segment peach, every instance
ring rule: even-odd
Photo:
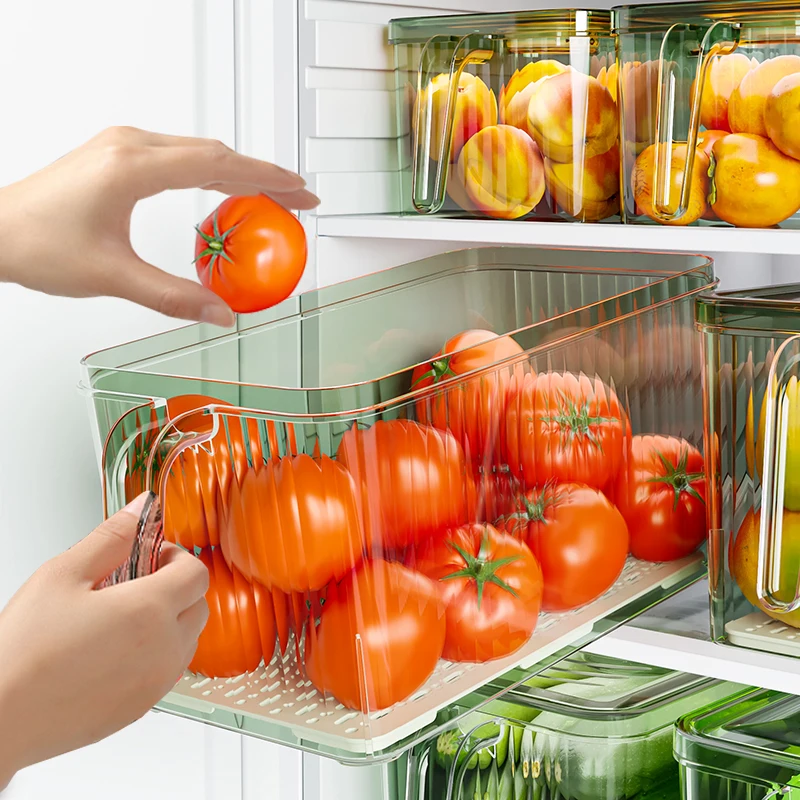
[[[709,179],[708,174],[710,163],[708,156],[700,149],[696,149],[691,176],[691,187],[687,209],[682,216],[672,220],[663,220],[655,212],[653,199],[654,187],[654,171],[657,145],[650,145],[640,154],[635,163],[631,181],[635,201],[640,212],[654,220],[663,224],[682,226],[689,225],[702,217],[708,210]],[[671,152],[667,210],[672,213],[677,209],[686,167],[687,145],[672,145]]]
[[[598,80],[608,91],[615,103],[617,99],[617,90],[618,70],[617,63],[613,62],[606,71],[605,67],[598,76]]]
[[[531,97],[528,112],[528,122],[539,148],[546,157],[562,163],[593,157],[607,152],[615,143],[618,133],[616,105],[608,91],[597,79],[573,70],[547,78],[537,85]]]
[[[738,133],[750,133],[762,136],[768,136],[764,120],[764,114],[767,97],[779,81],[786,76],[800,71],[800,55],[783,55],[769,59],[745,74],[731,95],[728,107],[728,117],[731,131]]]
[[[583,221],[596,221],[612,215],[618,210],[619,180],[619,147],[615,144],[608,152],[583,161],[567,164],[557,162],[547,159],[545,163],[545,174],[547,188],[560,207],[572,216]]]
[[[729,55],[713,57],[707,68],[700,105],[700,124],[707,129],[729,131],[728,108],[730,97],[743,78],[754,67],[748,57],[740,53],[734,53]],[[691,96],[693,103],[696,81],[692,81]]]
[[[513,125],[529,133],[527,122],[527,108],[533,88],[539,81],[545,78],[568,70],[568,67],[553,59],[546,59],[526,64],[521,70],[516,70],[506,84],[502,87],[499,98],[499,123]]]
[[[515,219],[529,213],[542,199],[545,189],[544,164],[540,153],[535,143],[527,133],[509,125],[497,125],[484,128],[472,137],[462,149],[457,166],[459,183],[463,186],[470,202],[476,208],[488,216],[505,219]]]
[[[623,65],[620,81],[619,79],[625,126],[624,137],[627,142],[637,143],[636,152],[642,152],[641,144],[648,145],[655,139],[655,125],[657,113],[659,68],[657,61],[648,61],[644,63],[636,62],[629,62]]]
[[[450,160],[455,161],[466,141],[484,127],[497,123],[497,103],[494,94],[480,78],[463,71],[459,77],[454,114],[455,115]],[[429,132],[429,140],[425,139],[420,143],[422,147],[428,146],[430,157],[437,161],[441,159],[442,138],[445,121],[445,115],[450,87],[450,76],[446,73],[435,76],[419,94],[412,110],[412,130],[415,135],[427,136],[425,132]],[[420,106],[422,106],[423,132],[417,131]]]
[[[781,152],[796,159],[800,159],[800,72],[786,76],[777,82],[768,96],[765,104],[764,115],[764,122],[767,134],[772,141]]]

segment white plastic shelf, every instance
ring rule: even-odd
[[[689,227],[684,228],[654,225],[634,225],[528,221],[514,221],[392,215],[343,215],[317,217],[317,235],[324,237],[333,237],[458,242],[485,244],[596,248],[645,251],[678,251],[694,253],[746,253],[780,255],[800,255],[800,230],[774,229],[741,229],[719,226]]]
[[[774,690],[800,695],[800,659],[787,654],[794,652],[800,657],[800,647],[786,637],[800,632],[773,623],[763,614],[753,614],[733,624],[749,636],[751,640],[739,639],[740,643],[747,641],[748,647],[710,641],[708,589],[706,582],[701,581],[666,600],[647,613],[588,645],[586,650],[599,654]],[[754,633],[759,640],[751,641]]]

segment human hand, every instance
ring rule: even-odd
[[[175,546],[164,543],[156,573],[96,591],[95,587],[129,556],[145,498],[143,494],[65,553],[44,564],[15,595],[0,614],[0,792],[18,769],[100,740],[141,717],[171,689],[192,658],[209,612],[204,597],[210,579],[203,562]]]
[[[300,176],[269,163],[237,154],[218,141],[156,134],[132,128],[110,128],[30,177],[0,190],[0,279],[50,294],[72,297],[112,296],[126,299],[173,317],[229,326],[234,322],[233,312],[219,297],[196,282],[173,276],[140,259],[130,244],[130,221],[134,206],[140,200],[168,190],[198,187],[234,195],[265,193],[289,209],[313,209],[320,201],[304,188],[305,182]]]

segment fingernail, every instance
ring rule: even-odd
[[[150,496],[152,495],[152,492],[144,492],[129,503],[121,510],[128,513],[129,513],[138,518],[140,517],[144,508],[145,504]]]
[[[203,307],[200,314],[200,321],[204,323],[211,324],[221,327],[229,328],[233,326],[235,322],[235,314],[229,307],[219,304],[210,304]]]

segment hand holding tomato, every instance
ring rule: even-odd
[[[446,631],[443,658],[453,661],[483,662],[512,654],[528,641],[536,626],[542,599],[542,570],[528,547],[518,539],[498,531],[490,525],[472,524],[445,531],[439,536],[425,542],[410,554],[408,562],[414,569],[436,581],[439,593],[446,605]]]
[[[633,437],[615,488],[615,501],[627,523],[630,534],[632,555],[645,561],[660,562],[676,560],[689,555],[699,548],[706,538],[706,486],[703,455],[682,438],[638,435]]]
[[[229,326],[234,323],[234,314],[222,299],[193,280],[177,277],[146,262],[135,253],[130,240],[130,222],[135,205],[141,200],[171,189],[200,188],[240,195],[266,193],[288,208],[311,209],[320,201],[305,189],[302,177],[269,163],[241,155],[214,140],[163,135],[126,127],[111,128],[27,178],[0,190],[0,199],[3,252],[0,262],[0,279],[50,294],[71,297],[111,296],[123,298],[172,317]]]
[[[597,489],[577,484],[551,482],[540,489],[535,489],[518,497],[517,511],[498,522],[498,528],[525,541],[541,565],[544,581],[542,608],[547,611],[565,611],[593,601],[611,587],[622,571],[628,554],[629,539],[626,523],[619,511]]]

